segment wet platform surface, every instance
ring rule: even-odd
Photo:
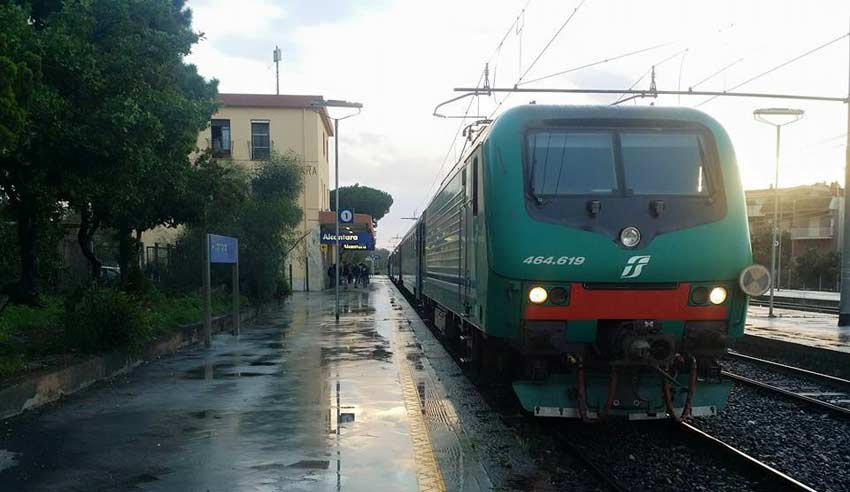
[[[262,316],[238,338],[227,334],[215,336],[212,349],[195,348],[142,366],[131,374],[97,386],[51,406],[0,423],[0,491],[49,490],[90,491],[121,490],[181,491],[298,491],[335,490],[356,491],[479,490],[491,488],[485,470],[476,460],[451,404],[442,399],[442,390],[432,373],[400,304],[396,304],[394,287],[381,278],[365,289],[347,289],[343,295],[343,313],[338,325],[333,318],[333,293],[297,293],[280,308]]]
[[[838,318],[837,314],[816,313],[787,309],[774,308],[775,318],[768,317],[768,308],[760,306],[749,306],[745,330],[745,334],[775,339],[813,347],[822,348],[843,352],[850,353],[850,327],[837,327]]]
[[[784,289],[778,289],[774,291],[774,296],[777,298],[786,298],[812,300],[834,302],[838,302],[841,294],[837,292],[823,291],[804,290]],[[767,295],[761,297],[767,299]]]

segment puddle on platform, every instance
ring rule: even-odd
[[[264,373],[248,371],[231,371],[235,364],[227,363],[225,364],[216,364],[212,366],[200,366],[184,372],[179,376],[183,379],[204,379],[208,380],[230,378],[269,376],[274,375],[271,373]],[[228,368],[228,371],[223,370]]]
[[[287,466],[288,468],[311,469],[329,469],[329,460],[302,460],[291,464]]]
[[[1,471],[7,468],[10,468],[16,465],[16,458],[15,460],[16,453],[6,450],[0,449],[0,471]]]

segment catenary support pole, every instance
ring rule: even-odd
[[[204,260],[203,269],[203,285],[204,311],[203,332],[204,346],[208,349],[211,345],[211,290],[210,267],[210,238],[208,233],[204,233],[204,239],[203,256]]]
[[[335,319],[339,322],[340,312],[340,300],[339,295],[340,273],[340,267],[339,263],[340,259],[339,224],[339,147],[339,140],[338,119],[334,119],[335,156],[335,245],[334,249],[335,263]]]
[[[774,215],[772,235],[771,254],[771,281],[769,297],[769,317],[774,317],[774,291],[776,283],[776,256],[778,243],[779,217],[779,185],[778,181],[779,177],[780,151],[781,125],[776,125],[776,156],[775,169],[774,192]]]
[[[843,240],[841,260],[841,274],[840,297],[838,326],[850,326],[850,221],[850,200],[848,196],[848,184],[850,184],[850,58],[848,58],[848,88],[847,113],[847,127],[845,157],[845,173],[844,196],[843,211],[844,209],[843,230]]]

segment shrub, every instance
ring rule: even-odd
[[[151,338],[153,324],[150,313],[139,300],[119,290],[100,287],[92,287],[75,296],[77,300],[70,299],[66,308],[65,330],[69,348],[88,353],[92,353],[124,348],[134,351],[141,349],[144,343]]]

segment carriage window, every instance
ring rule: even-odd
[[[539,131],[528,134],[528,151],[533,191],[539,195],[594,194],[613,193],[617,188],[617,183],[612,133],[605,132],[583,132]]]
[[[622,133],[620,137],[626,188],[633,193],[639,195],[705,195],[709,193],[700,137],[695,134]]]

